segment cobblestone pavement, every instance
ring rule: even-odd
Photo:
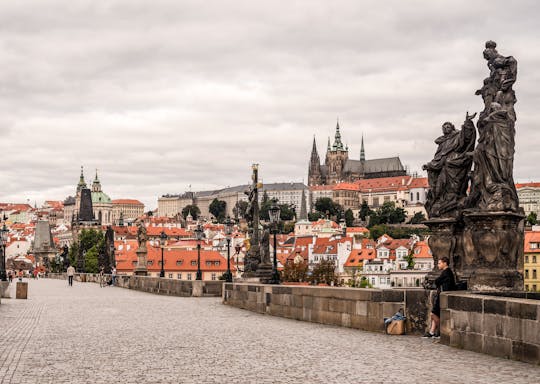
[[[415,336],[388,336],[349,329],[302,322],[257,314],[222,305],[218,298],[179,298],[153,295],[114,287],[101,288],[96,284],[75,282],[73,287],[68,287],[67,282],[58,280],[29,281],[29,300],[2,300],[0,307],[0,383],[223,383],[393,383],[539,383],[540,367],[447,347]]]

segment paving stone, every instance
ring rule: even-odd
[[[220,298],[195,298],[155,295],[114,287],[100,288],[98,284],[77,282],[70,288],[65,281],[44,279],[29,282],[28,300],[5,299],[0,306],[0,383],[218,383],[227,382],[250,383],[385,383],[389,382],[410,383],[428,382],[455,383],[535,383],[540,375],[540,367],[445,346],[431,340],[412,336],[391,336],[352,329],[304,322],[254,313],[221,304]],[[350,322],[364,321],[360,316],[352,316]]]

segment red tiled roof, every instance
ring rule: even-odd
[[[359,186],[358,184],[350,183],[341,183],[334,185],[333,190],[344,190],[359,191]]]
[[[165,247],[163,255],[164,257],[164,269],[168,272],[193,272],[197,271],[197,250],[174,249]],[[227,261],[219,252],[210,250],[202,250],[201,251],[201,270],[204,272],[225,272],[227,268]],[[134,246],[129,249],[116,250],[115,255],[117,263],[117,270],[120,272],[132,272],[135,266],[134,264],[137,260],[136,249],[138,248]],[[159,272],[161,269],[160,260],[161,262],[161,249],[147,244],[147,261],[149,262],[147,266],[149,272]],[[115,245],[123,244],[123,242],[115,242]],[[234,265],[231,265],[231,269],[234,269]]]
[[[347,226],[346,231],[347,234],[351,233],[369,233],[369,231],[367,228],[363,227],[348,227]]]
[[[332,191],[333,189],[333,185],[317,185],[315,186],[311,186],[308,188],[312,191]]]
[[[518,189],[526,187],[540,188],[540,182],[531,182],[527,183],[516,183],[515,185],[516,189]]]
[[[375,259],[377,254],[375,249],[353,249],[343,267],[362,267],[365,260],[371,260]]]
[[[535,243],[540,244],[540,231],[525,231],[524,242],[524,252],[533,253],[540,253],[540,249],[539,248],[537,244],[536,248],[531,248],[530,243]]]
[[[428,178],[426,177],[422,177],[424,178],[413,178],[408,186],[409,189],[416,188],[429,188]]]
[[[433,258],[431,251],[428,244],[424,241],[419,241],[415,243],[413,253],[413,257],[416,258]]]
[[[410,182],[411,176],[398,176],[396,177],[379,178],[369,179],[362,179],[355,182],[358,186],[360,191],[365,192],[389,191],[401,189],[406,186]]]

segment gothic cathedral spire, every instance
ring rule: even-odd
[[[365,155],[364,144],[363,133],[362,135],[361,146],[360,157],[360,161],[364,162],[365,160]]]
[[[332,149],[335,151],[339,150],[340,151],[344,151],[343,142],[342,144],[341,137],[340,128],[339,124],[339,120],[338,119],[336,126],[335,140]]]

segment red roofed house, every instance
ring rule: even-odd
[[[165,246],[163,254],[164,258],[164,262],[165,278],[184,280],[196,280],[198,254],[196,249],[192,250],[185,249],[171,248]],[[219,252],[211,250],[201,249],[200,253],[202,277],[203,280],[217,280],[227,270],[227,261]],[[137,257],[136,253],[137,245],[137,241],[115,241],[115,251],[117,270],[118,274],[124,274],[131,275],[137,263]],[[161,269],[161,248],[147,243],[148,255],[147,253],[147,260],[148,276],[159,277]],[[231,258],[231,270],[235,274],[235,266]]]

